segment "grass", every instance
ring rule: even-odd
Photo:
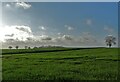
[[[111,49],[106,48],[82,49],[74,49],[58,48],[57,52],[55,47],[55,51],[54,49],[50,49],[54,51],[51,52],[47,52],[43,50],[39,49],[37,49],[38,52],[39,50],[39,53],[35,53],[36,50],[22,50],[19,51],[24,53],[14,53],[10,54],[11,50],[3,50],[3,54],[4,53],[2,57],[3,65],[3,80],[116,80],[118,75],[118,61],[119,63],[118,54],[118,49],[116,48],[109,48]],[[12,52],[18,52],[19,50],[12,50]],[[46,48],[45,50],[51,50]],[[61,50],[60,53],[58,50]],[[28,51],[26,53],[24,51]],[[27,53],[28,52],[30,53]]]

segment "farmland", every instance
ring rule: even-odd
[[[2,66],[3,76],[3,80],[116,80],[118,75],[118,61],[119,63],[118,54],[118,49],[116,48],[85,48],[87,49],[81,48],[43,48],[39,49],[3,49],[2,52],[3,53],[2,58]]]

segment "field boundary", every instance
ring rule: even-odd
[[[33,49],[28,49],[30,50],[26,49],[21,49],[23,50],[19,49],[14,49],[13,51],[13,49],[10,50],[11,49],[7,49],[9,50],[8,52],[4,52],[4,51],[3,49],[2,55],[11,54],[17,54],[30,53],[41,53],[45,52],[43,53],[48,52],[56,52],[69,51],[76,50],[89,49],[100,49],[98,48],[62,48],[64,49],[59,49],[47,50]],[[18,51],[14,52],[14,50],[19,50],[20,50],[22,51]]]

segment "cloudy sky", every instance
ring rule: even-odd
[[[13,46],[17,45],[21,47],[21,48],[25,46],[25,45],[32,46],[51,45],[72,46],[80,47],[97,46],[105,46],[105,37],[108,35],[112,35],[116,37],[117,37],[118,32],[118,7],[117,2],[84,2],[86,3],[80,2],[77,3],[73,2],[57,2],[8,2],[3,2],[2,5],[2,23],[0,26],[0,42],[2,42],[3,48],[7,48],[9,44],[10,45]]]

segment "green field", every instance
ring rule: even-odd
[[[118,76],[118,61],[119,63],[118,56],[118,49],[116,48],[101,48],[85,49],[75,48],[77,49],[71,48],[42,48],[40,49],[27,49],[29,50],[20,49],[16,50],[16,49],[9,50],[5,49],[1,50],[3,51],[2,62],[3,68],[2,66],[3,76],[3,80],[116,80]]]

